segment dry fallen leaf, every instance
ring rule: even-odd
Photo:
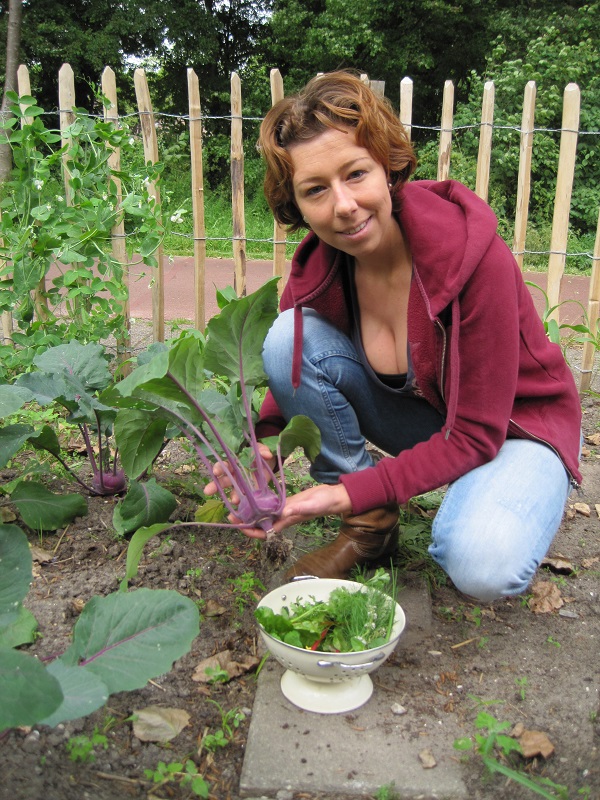
[[[590,507],[587,503],[579,502],[573,504],[573,507],[576,512],[584,516],[589,517],[591,516],[591,511]]]
[[[212,676],[212,671],[218,670],[222,670],[226,672],[230,679],[237,677],[247,672],[256,667],[260,663],[260,659],[255,656],[249,655],[239,662],[234,660],[230,651],[223,651],[200,662],[196,668],[192,676],[192,680],[201,683],[208,683],[215,679]]]
[[[565,574],[571,574],[575,568],[571,561],[559,554],[554,557],[547,557],[542,560],[541,565],[544,566],[549,567],[553,572]]]
[[[227,609],[222,605],[211,599],[209,599],[206,604],[204,610],[205,616],[210,617],[214,617],[223,615]]]
[[[593,445],[600,445],[600,433],[596,433],[588,436],[585,436],[585,441]]]
[[[518,739],[522,749],[522,754],[524,758],[532,758],[539,755],[546,759],[553,754],[555,748],[548,738],[546,734],[540,731],[528,730],[524,730]]]
[[[142,741],[167,742],[174,738],[189,724],[190,716],[185,710],[173,708],[165,708],[157,706],[149,706],[143,709],[133,711],[134,718],[133,729],[134,735]]]
[[[544,581],[538,581],[532,587],[531,592],[532,596],[528,603],[529,609],[535,613],[549,613],[557,610],[564,605],[564,601],[556,584]]]
[[[8,507],[5,506],[0,508],[0,523],[10,523],[16,521],[17,517],[15,513]]]
[[[35,545],[31,545],[30,549],[32,558],[34,562],[41,563],[45,563],[51,561],[54,557],[52,553],[39,547]]]
[[[588,569],[591,568],[599,562],[600,562],[600,557],[596,556],[590,558],[582,560],[581,565],[584,569]]]
[[[418,753],[418,756],[424,769],[430,769],[436,767],[437,763],[430,749],[425,749]]]

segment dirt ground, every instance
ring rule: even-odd
[[[259,546],[234,531],[179,528],[149,542],[133,587],[172,588],[197,600],[202,616],[201,630],[189,654],[142,690],[110,696],[107,705],[89,717],[57,726],[11,731],[0,737],[0,797],[4,800],[122,800],[126,798],[192,798],[190,787],[173,782],[155,786],[144,773],[160,764],[192,759],[210,786],[211,800],[239,800],[238,786],[256,686],[255,663],[262,654],[252,609],[273,579],[274,569]],[[587,438],[583,458],[584,485],[580,494],[574,494],[550,554],[569,563],[541,569],[535,579],[552,589],[558,600],[552,610],[540,614],[532,593],[484,607],[468,603],[449,584],[432,588],[433,624],[427,638],[411,653],[400,644],[388,663],[402,670],[398,696],[412,720],[407,735],[419,736],[427,726],[442,723],[451,738],[474,736],[476,715],[482,710],[503,721],[545,734],[554,752],[510,762],[525,773],[543,776],[568,788],[564,798],[600,799],[600,445],[592,437],[600,431],[600,400],[584,397],[584,432]],[[44,658],[59,655],[68,645],[70,633],[83,604],[94,595],[116,591],[124,574],[127,541],[117,538],[111,525],[115,499],[88,498],[89,514],[60,531],[41,537],[30,532],[31,543],[45,550],[49,560],[36,564],[34,581],[26,604],[38,619],[41,638],[28,650]],[[151,704],[187,710],[191,721],[168,745],[142,741],[133,733],[132,713]],[[502,775],[489,776],[477,754],[470,752],[460,768],[473,800],[518,800],[536,796],[528,789],[508,782]],[[154,474],[181,498],[175,519],[194,513],[197,476],[180,451],[166,451]],[[233,680],[208,684],[193,680],[199,664],[205,659],[223,651],[247,667]],[[204,737],[222,730],[222,713],[244,714],[229,743],[211,753]],[[95,760],[73,761],[67,747],[79,735],[91,737],[96,730],[107,742],[94,748]],[[399,564],[401,582],[421,579],[422,566]],[[281,790],[278,800],[325,800],[314,796]],[[16,470],[0,471],[0,482],[14,478]],[[312,546],[305,536],[297,536],[296,547]],[[385,665],[381,669],[380,682],[386,684]]]

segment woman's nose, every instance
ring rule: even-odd
[[[358,207],[351,191],[346,187],[342,185],[335,188],[334,191],[334,208],[336,216],[348,216]]]

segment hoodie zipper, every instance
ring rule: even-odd
[[[548,442],[540,437],[534,435],[510,418],[509,421],[509,426],[511,425],[523,434],[523,438],[543,444],[550,448],[560,460],[569,476],[572,487],[578,490],[581,488],[580,483],[576,481],[573,475],[566,465],[556,448]]]
[[[446,329],[440,320],[436,316],[435,324],[439,329],[441,333],[443,341],[443,344],[441,356],[440,381],[440,393],[443,401],[446,403],[444,387],[445,383],[445,365],[447,345],[447,340]]]

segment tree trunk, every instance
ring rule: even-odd
[[[10,91],[17,91],[17,72],[19,64],[19,58],[21,34],[22,12],[22,0],[9,0],[6,51],[6,71],[2,103],[0,110],[0,119],[5,120],[9,114],[6,93]],[[12,151],[7,142],[0,139],[0,182],[6,181],[12,168]]]

